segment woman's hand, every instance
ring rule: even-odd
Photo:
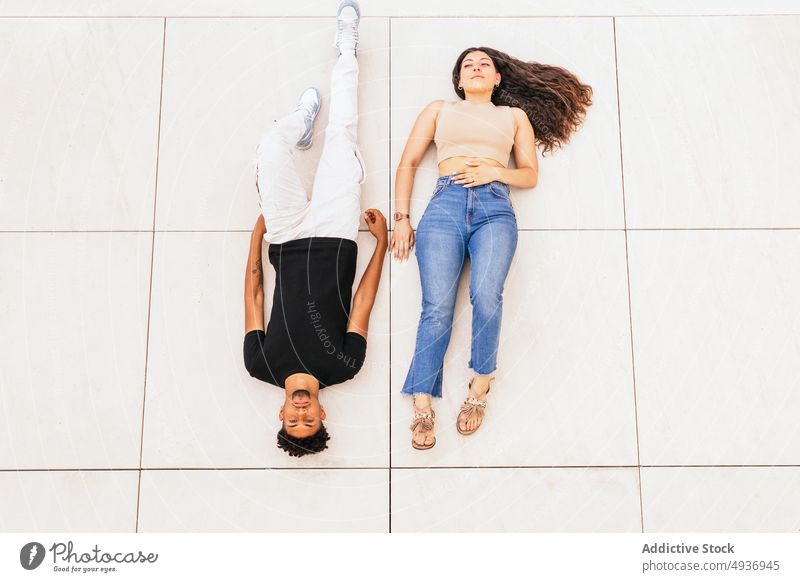
[[[498,168],[490,165],[467,161],[462,169],[454,175],[454,183],[461,184],[467,187],[474,187],[486,184],[500,179]]]
[[[411,226],[409,219],[405,218],[395,222],[392,239],[389,248],[395,259],[402,261],[407,260],[411,250],[415,243],[415,234]]]
[[[378,241],[386,242],[388,238],[387,226],[386,219],[379,209],[371,208],[363,212],[364,219],[371,233]]]

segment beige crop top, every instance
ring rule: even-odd
[[[494,159],[507,167],[514,140],[515,128],[514,116],[510,106],[496,106],[492,103],[474,103],[464,100],[453,102],[443,102],[438,118],[434,139],[437,149],[437,164],[446,159],[457,156],[478,157]]]

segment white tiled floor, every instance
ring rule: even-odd
[[[290,459],[274,446],[280,391],[250,378],[242,366],[242,286],[249,231],[257,215],[252,158],[259,135],[311,83],[322,89],[315,147],[297,158],[310,188],[327,118],[335,1],[298,3],[148,2],[0,2],[0,141],[0,531],[797,531],[800,526],[800,428],[796,379],[800,370],[800,237],[798,110],[800,10],[791,2],[696,2],[682,12],[666,1],[546,2],[458,3],[362,1],[359,142],[369,170],[362,203],[389,213],[394,172],[415,116],[433,98],[455,99],[448,80],[453,60],[464,46],[487,44],[524,59],[558,64],[575,72],[595,90],[586,123],[563,151],[540,160],[540,185],[512,193],[521,232],[506,290],[498,374],[484,428],[472,438],[457,435],[453,421],[466,389],[470,312],[465,271],[446,368],[444,398],[436,403],[439,441],[431,452],[414,451],[408,443],[409,402],[398,393],[411,357],[421,298],[416,261],[385,264],[364,370],[352,381],[324,392],[332,447],[322,455]],[[433,148],[417,174],[413,215],[419,219],[436,174]],[[359,275],[375,247],[371,234],[360,233]],[[288,511],[284,499],[300,495],[305,509]]]
[[[3,141],[0,150],[0,175],[3,179],[0,195],[0,230],[142,230],[151,229],[158,137],[163,21],[156,19],[60,19],[0,20],[0,48],[2,67],[0,77],[0,125],[3,129]]]
[[[800,274],[795,267],[800,249],[800,231],[681,231],[635,232],[629,234],[632,310],[641,460],[642,464],[797,464],[800,454],[800,426],[795,413],[800,411],[800,392],[796,389],[800,368]]]
[[[464,469],[394,470],[392,482],[392,515],[393,531],[404,532],[622,532],[640,531],[639,488],[636,468],[542,468],[519,468],[483,469]]]
[[[0,469],[138,468],[147,334],[147,309],[152,234],[144,233],[62,233],[0,233],[1,311],[4,349],[0,350],[2,377],[2,402],[3,436],[0,440]]]
[[[675,532],[692,531],[715,532],[797,532],[800,528],[800,518],[796,509],[800,504],[800,468],[794,467],[667,467],[643,468],[641,473],[644,523],[645,531],[656,532]]]
[[[165,531],[186,532],[208,531],[221,532],[261,532],[278,531],[301,532],[384,532],[388,531],[388,472],[380,469],[332,470],[262,470],[225,471],[148,471],[143,473],[138,531],[149,532]]]
[[[617,34],[622,142],[624,147],[626,211],[629,228],[676,228],[797,227],[800,222],[800,165],[796,164],[800,147],[800,71],[793,56],[800,53],[800,16],[753,16],[720,18],[618,19]]]
[[[118,471],[0,471],[0,529],[4,532],[131,532],[135,528],[137,493],[139,477],[137,470]]]

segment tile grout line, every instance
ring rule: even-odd
[[[619,82],[616,24],[616,18],[612,18],[612,24],[614,47],[616,95],[617,101],[618,129],[620,153],[621,187],[623,210],[624,239],[625,247],[627,295],[628,304],[632,377],[636,444],[638,488],[639,492],[640,520],[641,533],[644,533],[644,524],[641,467],[637,396],[636,386],[635,360],[632,315],[632,305],[630,275],[627,215],[624,175],[624,165],[623,144],[621,128],[621,112]]]
[[[776,469],[800,469],[799,464],[689,464],[595,465],[560,465],[544,464],[536,465],[419,465],[392,466],[391,470],[464,470],[468,469],[507,470],[578,469],[637,469],[641,468],[654,469],[757,469],[765,468]],[[213,471],[217,472],[230,471],[361,471],[385,471],[391,468],[387,466],[343,466],[339,467],[323,466],[294,466],[210,467],[208,467],[156,467],[142,468],[136,467],[56,468],[10,468],[0,469],[0,474],[6,473],[79,472],[152,472],[175,471]]]
[[[192,230],[170,229],[144,229],[134,230],[124,229],[102,230],[0,230],[0,235],[5,234],[102,234],[133,233],[153,233],[184,234],[227,233],[232,234],[247,233],[251,233],[252,229],[241,228],[243,229],[196,229]],[[359,229],[358,233],[369,233],[369,229]]]
[[[388,480],[388,533],[392,534],[392,399],[391,369],[392,349],[392,330],[392,310],[391,306],[392,296],[392,259],[391,252],[389,252],[389,323],[389,364],[387,373],[388,377],[389,428],[389,457]],[[392,89],[392,45],[391,41],[392,27],[392,17],[388,18],[388,78],[389,82],[388,99],[388,153],[389,159],[388,186],[388,208],[390,224],[394,223],[392,212],[391,163],[392,138],[391,133],[391,125],[392,111],[391,107]]]
[[[619,228],[613,227],[563,228],[517,228],[518,232],[655,232],[761,232],[784,231],[791,232],[800,231],[800,226],[796,227],[641,227]],[[232,234],[245,233],[250,233],[253,229],[200,229],[194,230],[156,229],[138,230],[121,229],[117,230],[0,230],[0,235],[9,234],[24,234],[28,235],[41,234],[78,234],[155,233],[199,234],[210,233],[228,233]],[[359,233],[368,233],[369,229],[359,229]],[[389,232],[394,231],[390,227]]]
[[[152,293],[154,274],[154,267],[157,197],[159,170],[161,126],[163,106],[164,67],[165,59],[166,27],[167,23],[164,17],[162,32],[162,54],[157,138],[156,161],[154,187],[153,217],[152,228],[150,276],[148,296],[148,310],[145,355],[145,361],[141,424],[140,433],[140,447],[137,488],[135,533],[139,532],[139,525],[142,467],[143,445],[145,414],[147,382],[152,299]]]
[[[597,19],[620,18],[710,18],[753,17],[793,17],[800,16],[800,12],[795,13],[787,12],[763,13],[685,14],[581,14],[560,15],[556,14],[487,15],[483,14],[455,15],[451,14],[443,15],[400,15],[380,14],[368,16],[362,16],[360,20],[394,18],[410,20],[435,19],[442,20],[483,19],[499,20],[508,19]],[[5,15],[0,14],[0,18],[12,20],[77,19],[182,19],[190,20],[201,19],[233,20],[238,19],[279,19],[283,20],[298,19],[318,19],[331,17],[327,14],[283,15],[278,14],[262,15],[257,14],[251,15],[208,14],[204,15],[164,14],[133,15]]]

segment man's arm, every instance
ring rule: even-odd
[[[261,214],[255,225],[251,235],[244,289],[245,319],[245,333],[255,330],[264,330],[264,300],[262,254],[262,245],[263,235],[267,232],[263,216]]]
[[[367,268],[362,277],[354,297],[347,332],[356,332],[366,339],[369,320],[379,285],[384,260],[388,245],[388,237],[385,218],[378,209],[370,209],[364,213],[368,227],[376,239],[376,246]]]

